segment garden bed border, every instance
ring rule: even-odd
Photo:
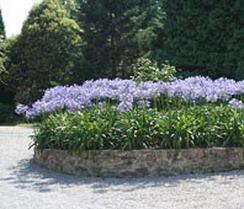
[[[226,171],[244,168],[244,148],[207,148],[183,149],[135,150],[130,151],[112,150],[97,150],[85,151],[79,154],[74,152],[60,150],[50,149],[39,150],[37,149],[34,150],[34,161],[38,164],[44,167],[61,172],[82,176],[99,177],[141,177],[148,176],[173,175],[193,173],[204,173]]]

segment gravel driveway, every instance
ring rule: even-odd
[[[223,173],[203,175],[192,175],[173,177],[164,177],[133,179],[116,179],[82,178],[56,173],[39,167],[31,162],[33,151],[27,149],[30,142],[28,136],[32,134],[32,129],[24,127],[0,127],[0,209],[113,209],[204,209],[244,209],[244,171],[238,171]]]

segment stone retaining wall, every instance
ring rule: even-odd
[[[207,149],[182,149],[176,150],[172,149],[166,150],[143,150],[123,151],[115,150],[93,151],[86,151],[80,154],[76,154],[71,152],[66,151],[46,149],[44,150],[35,150],[34,159],[38,164],[44,167],[66,173],[84,176],[119,177],[141,177],[146,176],[169,175],[192,173],[200,173],[224,171],[244,168],[244,148],[209,148]]]

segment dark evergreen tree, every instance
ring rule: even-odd
[[[172,0],[167,0],[167,21],[165,31],[167,38],[165,49],[165,54],[167,58],[172,64],[185,69],[199,69],[200,73],[214,77],[226,76],[238,79],[243,79],[244,75],[243,59],[244,37],[244,32],[243,28],[244,20],[244,0],[188,0],[184,1]]]
[[[157,59],[161,56],[163,40],[162,40],[165,15],[163,11],[163,1],[153,0],[92,0],[86,1],[80,0],[79,2],[80,10],[79,8],[78,18],[81,25],[84,30],[84,35],[87,45],[85,52],[85,55],[90,65],[91,77],[103,77],[128,76],[128,69],[131,64],[135,62],[138,57],[149,57],[153,59]]]
[[[1,38],[5,39],[6,35],[5,32],[5,28],[2,15],[1,8],[0,11],[0,38]]]
[[[5,66],[6,58],[7,60],[6,53],[6,42],[5,37],[6,39],[5,30],[4,23],[3,21],[1,9],[0,10],[0,84],[4,82],[3,79],[3,77],[6,71]]]
[[[91,77],[113,76],[122,75],[125,73],[125,66],[128,66],[137,55],[133,52],[136,50],[135,44],[136,42],[135,38],[136,28],[134,27],[135,21],[134,17],[138,12],[137,1],[129,0],[96,0],[82,1],[79,2],[80,7],[79,14],[79,21],[84,29],[84,35],[87,45],[85,53],[87,59],[90,65]]]
[[[136,37],[138,44],[140,55],[141,56],[145,57],[161,62],[163,61],[163,57],[164,37],[165,37],[164,32],[164,24],[166,19],[165,6],[165,0],[141,0],[140,3],[140,12],[138,17],[140,20],[138,25],[138,29]]]

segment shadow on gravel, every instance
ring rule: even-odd
[[[34,190],[40,192],[49,192],[58,189],[66,189],[74,187],[85,186],[90,187],[94,193],[101,193],[114,191],[127,192],[131,192],[137,190],[148,188],[159,187],[176,187],[183,182],[188,182],[194,184],[203,184],[204,182],[215,181],[218,179],[219,184],[230,184],[233,180],[237,178],[242,178],[244,182],[244,170],[238,171],[225,172],[209,174],[196,174],[176,176],[163,177],[153,177],[129,179],[109,178],[98,178],[80,177],[63,174],[48,170],[40,167],[33,162],[29,159],[25,159],[18,162],[18,166],[12,167],[9,171],[9,175],[4,178],[0,178],[0,183],[3,182],[13,184],[17,188],[23,189]]]

